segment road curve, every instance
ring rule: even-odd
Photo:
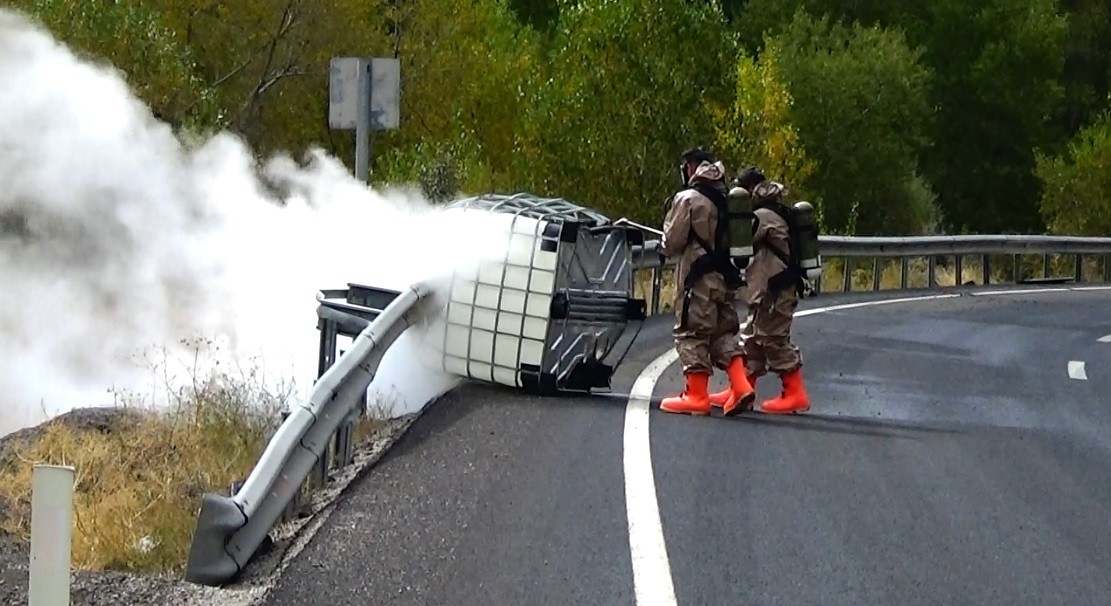
[[[954,298],[836,311],[798,319],[797,338],[804,351],[813,411],[804,417],[695,418],[663,414],[650,407],[650,451],[668,563],[678,604],[937,604],[1111,603],[1111,580],[1104,575],[1111,552],[1111,348],[1097,339],[1111,333],[1109,291],[1071,291]],[[270,593],[267,604],[635,604],[622,465],[626,399],[619,397],[536,399],[498,388],[472,385],[457,389],[427,411],[368,476],[350,489],[319,533],[292,563]],[[615,380],[614,390],[627,393],[638,373],[671,345],[667,317],[651,320]],[[891,295],[819,296],[803,304],[810,308]],[[656,385],[657,398],[680,387],[681,375],[672,365]],[[1069,379],[1068,362],[1085,361],[1088,380]],[[776,380],[766,377],[757,387],[762,398],[777,392]]]

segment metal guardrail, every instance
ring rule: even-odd
[[[222,585],[236,578],[277,522],[295,500],[314,467],[323,481],[327,479],[329,448],[335,446],[339,465],[347,464],[350,447],[350,425],[387,349],[423,312],[420,303],[431,293],[427,285],[417,284],[402,293],[390,293],[388,306],[368,301],[362,309],[374,310],[360,320],[323,310],[322,341],[333,345],[337,332],[358,335],[344,355],[320,360],[321,375],[306,402],[290,411],[246,481],[232,490],[232,496],[204,494],[185,575],[187,581],[207,585]],[[843,262],[843,291],[853,290],[853,260],[871,259],[872,290],[881,290],[881,258],[900,261],[900,289],[908,288],[908,260],[924,256],[928,261],[926,289],[937,287],[938,260],[953,256],[954,284],[963,284],[964,257],[979,257],[983,284],[993,283],[992,256],[1010,256],[1014,283],[1053,280],[1083,281],[1084,256],[1101,255],[1099,267],[1103,282],[1111,282],[1111,238],[987,235],[983,236],[885,237],[859,237],[821,236],[819,244],[827,276],[833,259]],[[638,271],[651,270],[653,286],[649,313],[659,313],[663,272],[674,260],[658,255],[658,240],[650,240],[634,248],[633,260]],[[1072,255],[1074,259],[1069,277],[1051,276],[1050,255]],[[1026,279],[1021,256],[1042,254],[1041,279]],[[658,236],[658,230],[637,226]],[[822,292],[820,279],[814,292]],[[329,295],[322,291],[317,300]]]
[[[902,237],[859,237],[826,235],[818,238],[823,254],[834,257],[933,256],[958,255],[1037,254],[1061,253],[1066,254],[1111,254],[1111,238],[1037,235],[969,235]]]
[[[361,329],[346,353],[330,364],[313,387],[306,402],[294,406],[275,434],[247,479],[232,496],[207,493],[203,497],[185,573],[186,581],[207,585],[222,585],[234,579],[258,549],[324,453],[332,438],[364,399],[386,350],[420,315],[424,306],[419,304],[432,292],[428,285],[416,284],[394,298]]]
[[[1042,282],[1085,281],[1085,261],[1096,256],[1100,258],[1097,272],[1103,282],[1111,282],[1111,237],[1092,237],[1029,235],[977,235],[898,237],[859,237],[826,235],[818,239],[824,267],[823,276],[814,285],[815,293],[853,291],[855,270],[864,270],[871,278],[871,290],[880,291],[885,261],[899,262],[899,289],[942,287],[936,278],[939,267],[951,268],[954,275],[954,285],[967,284],[967,257],[978,259],[980,284],[1004,284],[1008,281],[995,279],[1002,266],[1013,284]],[[652,295],[649,300],[649,313],[659,313],[663,274],[662,270],[674,265],[674,258],[662,258],[657,252],[659,240],[647,241],[637,253],[638,270],[652,270]],[[911,272],[910,261],[915,258],[924,258],[927,264],[925,286],[912,287],[909,279]],[[1068,275],[1055,273],[1051,257],[1055,255],[1072,256]],[[1040,255],[1040,277],[1034,277],[1026,272],[1028,255]],[[827,289],[831,265],[840,265],[840,281],[838,290]],[[869,267],[858,262],[867,258]],[[1006,257],[997,264],[998,257]]]

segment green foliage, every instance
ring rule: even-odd
[[[1111,4],[1104,0],[1062,0],[1058,8],[1067,10],[1069,29],[1065,43],[1066,47],[1063,83],[1065,94],[1065,100],[1055,133],[1055,140],[1074,132],[1083,126],[1095,111],[1099,111],[1105,104],[1111,83]]]
[[[792,123],[798,126],[801,141],[818,166],[810,184],[823,205],[830,227],[848,229],[853,203],[860,205],[855,230],[861,234],[921,232],[934,217],[933,196],[927,185],[917,178],[919,155],[930,143],[926,135],[932,112],[929,103],[930,71],[919,62],[921,52],[909,46],[901,33],[874,26],[844,25],[826,17],[816,18],[800,10],[782,32],[768,39],[765,46],[775,51],[794,100],[790,114]]]
[[[509,0],[509,5],[515,15],[521,23],[529,25],[538,29],[546,29],[558,20],[559,8],[557,0]]]
[[[521,26],[507,5],[499,0],[417,0],[400,4],[391,15],[394,48],[401,63],[402,84],[401,125],[398,130],[381,133],[375,145],[380,164],[375,169],[376,182],[413,181],[420,171],[416,164],[450,156],[462,190],[516,189],[524,185],[521,169],[526,165],[523,139],[527,133],[524,118],[532,104],[530,93],[537,84],[539,34]]]
[[[715,149],[721,157],[733,162],[738,168],[748,165],[758,166],[772,179],[788,184],[795,199],[809,199],[820,207],[819,201],[808,194],[807,188],[815,167],[800,140],[797,128],[791,123],[789,114],[793,100],[778,65],[776,47],[767,47],[758,59],[742,52],[737,62],[737,78],[734,100],[726,107],[711,104],[709,109],[715,129]]]
[[[201,128],[215,121],[217,109],[214,99],[195,72],[196,58],[191,48],[183,42],[177,32],[163,24],[163,15],[149,5],[129,2],[89,2],[85,0],[7,0],[10,6],[29,15],[50,30],[63,33],[62,38],[76,53],[99,63],[108,63],[120,70],[138,96],[148,104],[156,117],[176,127],[187,128]]]
[[[933,0],[922,4],[917,22],[908,25],[913,39],[927,48],[926,60],[937,72],[933,97],[940,113],[932,137],[939,152],[929,155],[926,171],[932,182],[940,185],[940,202],[948,217],[949,227],[977,231],[1040,230],[1036,207],[1038,184],[1033,174],[1034,149],[1048,143],[1051,134],[1050,121],[1060,107],[1063,91],[1061,82],[1067,21],[1058,14],[1056,0]]]
[[[1066,153],[1052,157],[1041,153],[1037,154],[1037,175],[1043,186],[1041,205],[1042,216],[1053,232],[1103,236],[1111,233],[1111,108],[1103,112],[1094,123],[1081,130],[1069,145]]]
[[[475,146],[442,141],[430,140],[418,142],[411,147],[393,150],[377,167],[380,174],[389,175],[389,178],[378,178],[386,182],[416,184],[426,199],[436,203],[444,202],[478,191],[487,191],[491,188],[482,187],[475,189],[473,183],[491,183],[497,178]]]
[[[618,2],[560,2],[560,21],[553,37],[546,84],[534,92],[537,98],[524,119],[531,123],[531,158],[537,168],[529,183],[538,191],[566,196],[617,215],[653,222],[661,220],[660,203],[678,185],[675,170],[679,152],[695,144],[708,144],[714,133],[706,106],[711,99],[721,103],[731,94],[735,43],[722,28],[724,17],[715,3],[691,3],[684,0],[627,0]]]
[[[192,50],[197,59],[196,72],[221,105],[220,120],[211,127],[231,129],[247,138],[260,155],[321,144],[341,152],[353,147],[353,138],[338,147],[327,127],[328,71],[331,56],[360,55],[382,55],[388,48],[384,23],[378,17],[382,1],[337,0],[326,4],[315,0],[162,0],[165,21]]]

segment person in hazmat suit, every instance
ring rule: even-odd
[[[663,227],[661,253],[667,256],[678,256],[675,272],[677,291],[674,301],[675,319],[673,334],[686,385],[681,394],[663,399],[659,409],[669,413],[708,415],[712,409],[708,391],[708,381],[715,368],[726,370],[730,381],[729,395],[723,403],[723,414],[730,415],[745,407],[750,407],[755,398],[755,391],[747,381],[740,340],[740,318],[735,306],[741,282],[740,270],[729,264],[718,223],[723,210],[727,208],[724,165],[704,149],[694,148],[683,153],[679,169],[685,187],[673,196]],[[720,254],[710,255],[716,249]]]
[[[758,378],[771,370],[781,377],[782,389],[780,396],[760,403],[760,409],[766,413],[781,414],[805,412],[811,407],[802,379],[801,370],[803,362],[801,351],[791,338],[792,322],[799,300],[795,276],[789,270],[787,261],[792,256],[789,223],[784,217],[791,211],[783,202],[789,191],[783,184],[767,179],[758,168],[751,167],[741,171],[736,184],[750,192],[754,216],[753,256],[746,270],[746,284],[742,294],[749,308],[750,317],[740,332],[748,382],[754,387]],[[715,406],[727,401],[727,393],[712,395]]]

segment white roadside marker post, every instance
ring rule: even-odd
[[[70,606],[70,585],[73,507],[75,471],[73,467],[49,465],[35,465],[33,469],[30,564],[29,575],[29,606]]]

